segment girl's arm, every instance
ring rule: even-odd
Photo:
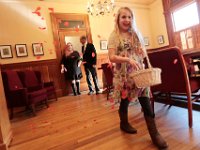
[[[125,57],[119,56],[115,54],[115,49],[113,48],[109,48],[109,58],[111,62],[116,63],[127,63],[131,64],[134,68],[139,69],[139,64],[134,60],[127,57]]]
[[[113,48],[109,48],[109,58],[111,62],[116,63],[129,63],[130,59],[128,57],[124,57],[115,55],[115,49]]]

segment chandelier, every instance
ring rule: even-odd
[[[102,16],[106,14],[108,14],[112,12],[113,12],[113,11],[115,7],[114,0],[98,0],[96,4],[95,1],[96,0],[89,0],[87,6],[87,11],[90,15],[95,16],[100,16],[100,15]]]

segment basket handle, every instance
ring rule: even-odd
[[[152,68],[152,66],[149,59],[147,52],[146,53],[147,66],[148,68]]]

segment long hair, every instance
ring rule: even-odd
[[[115,30],[114,30],[120,40],[120,36],[119,21],[120,15],[122,10],[126,10],[130,12],[132,19],[131,26],[129,30],[129,31],[131,34],[131,39],[132,47],[134,43],[133,39],[134,37],[137,38],[139,43],[135,43],[138,44],[139,44],[145,53],[146,53],[146,50],[142,34],[139,31],[136,25],[136,23],[134,15],[132,11],[129,7],[122,7],[118,10],[115,20]]]

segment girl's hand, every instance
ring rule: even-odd
[[[139,70],[139,68],[140,68],[138,63],[134,60],[133,59],[129,59],[129,64],[133,66],[134,69]]]
[[[61,73],[67,72],[67,69],[66,68],[62,68],[61,71]]]
[[[61,71],[61,73],[64,73],[64,68],[62,68]]]
[[[80,67],[82,62],[83,61],[79,61],[78,63],[78,67]]]
[[[82,64],[85,64],[87,62],[83,61]]]

